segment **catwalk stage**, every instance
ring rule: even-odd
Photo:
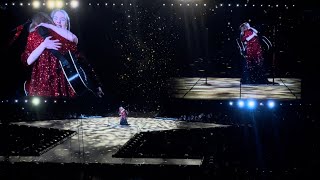
[[[269,99],[290,100],[301,99],[301,78],[269,78],[268,81],[276,84],[261,84],[257,85],[253,84],[240,84],[240,78],[227,78],[205,77],[180,77],[178,78],[173,78],[171,79],[173,87],[171,92],[175,98],[191,99],[214,100],[221,99],[225,100],[230,99],[248,98],[257,99]]]
[[[120,158],[112,157],[125,143],[135,135],[139,133],[145,132],[162,131],[178,129],[212,128],[221,127],[226,127],[226,125],[222,125],[211,123],[207,123],[195,122],[191,123],[183,121],[153,118],[129,118],[130,126],[123,125],[119,125],[119,117],[86,117],[88,118],[78,119],[54,120],[46,121],[20,122],[14,123],[15,125],[57,129],[64,130],[70,130],[75,132],[75,134],[59,144],[39,156],[8,156],[6,160],[3,155],[1,158],[2,161],[8,160],[13,163],[18,162],[43,162],[66,163],[92,163],[115,164],[154,164],[200,166],[202,162],[202,158],[196,159],[179,159],[149,158]]]
[[[82,115],[78,118],[66,119],[12,122],[1,125],[1,140],[0,173],[1,177],[8,177],[13,179],[25,177],[36,179],[107,179],[111,178],[130,179],[134,178],[145,179],[159,179],[179,176],[179,179],[203,179],[215,177],[271,178],[278,177],[282,178],[307,177],[315,172],[319,157],[317,153],[320,147],[315,139],[319,134],[311,113],[296,102],[289,101],[290,105],[273,111],[260,109],[256,111],[227,110],[223,112],[216,109],[209,114],[205,113],[190,115],[197,118],[192,119],[177,117],[129,117],[128,121],[130,125],[119,125],[119,117],[111,116],[90,116]],[[207,120],[203,121],[205,115]],[[307,115],[311,119],[306,119]]]

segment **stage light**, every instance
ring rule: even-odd
[[[48,1],[47,2],[47,7],[50,9],[54,9],[55,7],[55,2],[52,0]]]
[[[79,6],[79,2],[76,0],[72,0],[70,3],[71,8],[77,8]]]
[[[60,1],[56,1],[56,8],[62,8],[64,5],[63,1],[59,0]]]
[[[229,103],[230,106],[233,106],[233,102],[231,100]]]
[[[40,98],[36,97],[35,96],[32,100],[32,104],[36,106],[40,104]]]
[[[274,101],[268,101],[268,106],[269,108],[273,108],[275,105]]]
[[[238,103],[238,107],[240,107],[240,108],[244,107],[244,103],[245,104],[243,100],[239,100]]]
[[[37,8],[36,9],[40,7],[40,1],[33,1],[32,4],[33,8]]]
[[[255,108],[256,106],[256,102],[253,100],[248,100],[248,108],[251,109]]]

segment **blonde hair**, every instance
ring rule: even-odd
[[[242,27],[245,27],[250,28],[250,24],[247,22],[245,22],[241,24],[239,28],[241,30]]]
[[[50,15],[53,20],[55,14],[58,12],[59,12],[63,13],[67,21],[67,29],[70,30],[70,18],[68,14],[65,10],[61,9],[56,9],[52,11]]]
[[[29,27],[29,32],[30,32],[34,31],[37,26],[41,23],[43,23],[54,24],[53,20],[50,17],[50,16],[43,12],[39,12],[35,14],[32,18],[32,22]]]

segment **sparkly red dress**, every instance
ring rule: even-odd
[[[242,37],[242,41],[246,43],[246,54],[247,58],[246,58],[249,64],[252,63],[262,63],[263,59],[262,50],[262,48],[260,44],[259,40],[257,36],[255,36],[251,39],[248,41],[246,41],[246,37],[247,38],[253,34],[253,31],[249,29],[250,30],[245,30],[243,35]]]
[[[246,38],[247,38],[253,34],[253,30],[248,29],[243,32],[241,39],[244,43],[246,47],[246,53],[245,51],[246,56],[245,60],[244,71],[243,75],[242,80],[241,80],[243,84],[262,84],[269,83],[264,71],[263,62],[264,61],[263,52],[260,42],[259,37],[255,36],[247,42]]]
[[[65,98],[69,98],[76,97],[75,93],[69,85],[58,60],[48,49],[45,49],[39,57],[34,63],[30,65],[31,69],[31,77],[28,81],[27,86],[26,84],[25,89],[28,93],[28,96],[33,96],[52,97],[56,98],[60,97]],[[29,33],[27,43],[25,50],[21,56],[21,59],[24,65],[28,66],[27,59],[32,52],[44,41],[43,37],[38,33],[37,29],[34,31]],[[60,41],[61,45],[59,52],[63,54],[66,54],[68,50],[75,54],[78,48],[74,42],[69,41],[53,31],[49,29],[51,39],[57,39]]]

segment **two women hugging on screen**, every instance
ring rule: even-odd
[[[79,59],[86,60],[77,48],[78,40],[77,36],[70,31],[70,18],[66,11],[58,9],[51,12],[51,17],[43,12],[36,13],[33,17],[29,29],[29,33],[25,49],[21,56],[22,63],[27,67],[31,68],[31,76],[25,83],[24,88],[26,95],[31,96],[54,97],[73,98],[78,96],[68,81],[58,59],[50,50],[58,50],[63,56],[69,52],[73,53]],[[98,97],[102,97],[104,94],[101,87],[101,84],[92,68],[89,69],[92,78],[96,84],[96,93]],[[43,26],[48,33],[48,37],[43,37],[43,34],[39,31]],[[88,67],[91,66],[86,62]]]

